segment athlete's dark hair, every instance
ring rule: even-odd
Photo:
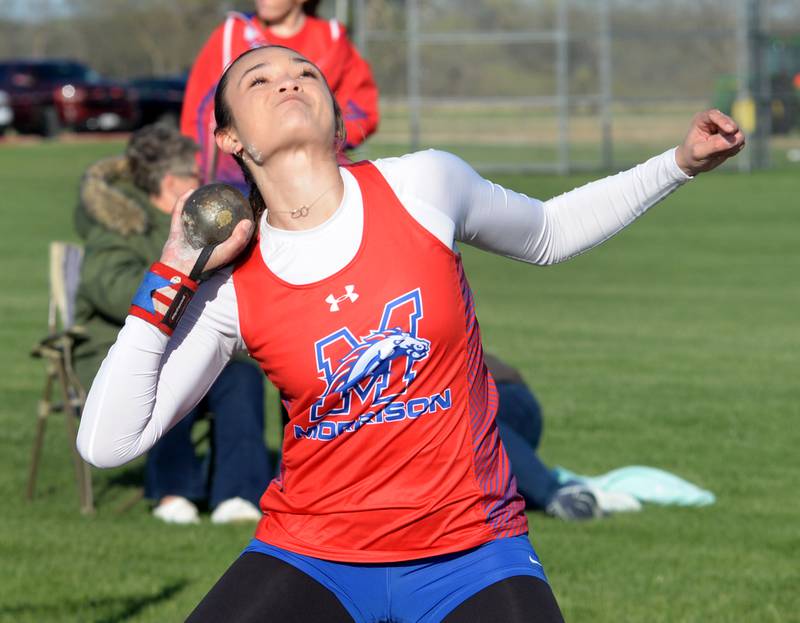
[[[302,8],[304,13],[309,16],[316,17],[317,11],[321,0],[306,0]]]
[[[215,135],[231,127],[234,121],[232,111],[225,97],[229,73],[232,67],[245,56],[263,48],[255,48],[245,52],[230,64],[221,77],[216,89],[214,103],[214,111],[216,124]],[[256,221],[266,209],[265,203],[250,171],[243,158],[237,154],[232,154],[242,172],[249,189],[249,199]],[[321,71],[317,69],[329,92],[333,107],[335,128],[333,149],[338,152],[344,148],[346,135],[343,115],[336,99]],[[284,46],[272,45],[263,47],[280,48],[296,52]]]
[[[166,174],[190,176],[195,174],[195,157],[199,148],[193,140],[181,134],[177,128],[165,123],[156,123],[143,127],[132,134],[127,145],[125,152],[134,185],[149,195],[158,195],[161,190],[161,183]]]

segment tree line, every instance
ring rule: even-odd
[[[204,41],[229,9],[252,10],[253,2],[221,2],[217,0],[138,0],[134,3],[127,0],[65,0],[66,10],[50,18],[46,12],[53,7],[47,0],[28,0],[28,9],[37,19],[14,20],[0,17],[0,58],[68,58],[84,61],[101,74],[115,78],[127,78],[144,75],[164,75],[182,73],[188,69]]]

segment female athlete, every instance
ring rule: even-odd
[[[238,160],[249,179],[257,223],[240,222],[231,238],[214,249],[206,267],[219,270],[199,287],[192,278],[199,255],[183,241],[179,204],[160,262],[154,264],[134,300],[131,313],[91,388],[77,440],[82,456],[99,467],[117,466],[143,453],[198,402],[235,351],[246,348],[282,393],[291,418],[285,430],[281,469],[261,498],[263,517],[252,541],[189,617],[189,621],[562,621],[541,563],[530,544],[524,509],[494,422],[498,396],[484,361],[473,301],[456,246],[457,240],[536,265],[560,262],[607,239],[697,173],[711,169],[741,149],[745,139],[732,120],[716,110],[697,114],[683,144],[632,169],[542,203],[484,180],[456,156],[433,150],[339,167],[336,145],[344,140],[341,115],[318,68],[296,52],[275,45],[246,52],[223,74],[216,96],[217,144]],[[189,305],[169,303],[184,299],[197,290]]]

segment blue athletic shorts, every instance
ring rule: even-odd
[[[527,535],[498,539],[466,551],[418,560],[386,564],[359,564],[328,561],[294,553],[253,539],[243,552],[257,552],[275,557],[306,573],[334,593],[357,623],[381,621],[405,622],[440,621],[455,608],[477,592],[501,580],[514,576],[532,576],[547,582],[543,568],[527,536]]]

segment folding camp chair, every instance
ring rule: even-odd
[[[46,376],[42,398],[39,402],[37,423],[26,493],[28,500],[33,498],[47,421],[52,412],[64,413],[68,440],[72,452],[79,495],[81,512],[88,515],[94,512],[93,495],[90,468],[78,454],[76,446],[77,427],[85,398],[85,392],[73,369],[73,347],[86,337],[81,328],[74,325],[76,296],[79,282],[83,250],[79,245],[55,241],[50,244],[48,333],[33,349],[31,355],[46,361]]]

